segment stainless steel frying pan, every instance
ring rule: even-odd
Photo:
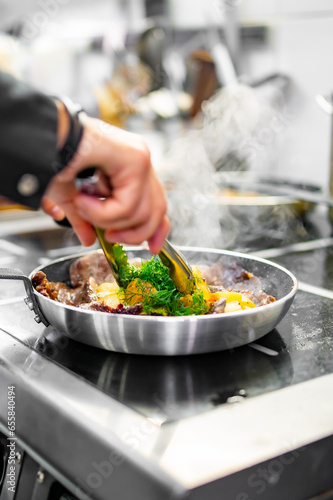
[[[0,271],[0,277],[14,279],[23,279],[28,293],[27,304],[37,315],[36,320],[51,325],[69,337],[83,343],[111,351],[149,355],[184,355],[217,351],[231,349],[254,341],[274,329],[287,312],[297,291],[297,280],[288,270],[274,263],[261,259],[230,251],[192,247],[181,247],[182,252],[191,264],[211,264],[220,261],[226,266],[234,262],[260,278],[265,292],[277,298],[276,302],[257,308],[226,314],[212,314],[200,316],[175,317],[133,316],[85,310],[53,301],[41,295],[32,288],[30,277],[38,270],[42,270],[50,281],[69,282],[69,268],[72,261],[85,254],[79,254],[66,257],[37,268],[27,277],[17,270]],[[141,247],[126,247],[129,257],[151,258],[149,251]]]

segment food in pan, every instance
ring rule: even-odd
[[[49,282],[43,271],[37,271],[32,277],[32,284],[38,292],[51,299],[62,303],[81,308],[117,314],[177,316],[199,315],[228,313],[258,307],[274,302],[275,298],[265,293],[259,279],[236,264],[225,267],[219,262],[209,266],[192,266],[194,281],[193,291],[189,294],[184,294],[177,290],[169,275],[168,270],[157,256],[145,261],[137,259],[127,262],[127,255],[119,244],[118,249],[118,270],[119,278],[117,283],[104,255],[100,250],[77,259],[70,265],[70,284],[59,282]]]

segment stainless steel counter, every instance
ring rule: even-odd
[[[6,433],[7,386],[16,386],[18,445],[37,461],[46,472],[51,474],[80,498],[85,498],[79,490],[97,499],[120,498],[227,498],[281,498],[296,499],[307,498],[330,486],[333,445],[333,410],[331,396],[333,389],[333,374],[328,375],[231,404],[176,421],[163,423],[156,417],[147,418],[99,390],[83,379],[36,352],[13,337],[1,331],[0,386],[1,431]],[[25,342],[29,345],[35,345],[34,327]],[[288,497],[281,495],[288,490]]]
[[[333,243],[327,239],[301,247],[276,250],[270,257],[289,268],[303,283],[289,312],[278,328],[253,345],[219,353],[177,358],[145,357],[108,352],[82,345],[34,322],[33,315],[23,302],[24,290],[22,284],[0,284],[0,431],[8,437],[7,414],[7,387],[15,385],[16,395],[16,449],[32,459],[46,480],[33,482],[34,500],[41,497],[48,477],[57,480],[78,498],[109,499],[148,499],[178,498],[224,500],[277,499],[300,500],[309,498],[333,487],[333,318],[332,313]],[[13,256],[12,266],[18,266],[21,259],[26,272],[38,264],[39,259],[59,257],[57,250],[47,250],[36,246],[35,254]]]

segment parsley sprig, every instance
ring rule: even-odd
[[[153,256],[150,260],[143,262],[141,266],[132,265],[128,264],[120,268],[120,281],[122,288],[121,293],[126,293],[128,298],[131,296],[126,291],[127,286],[133,281],[136,280],[137,287],[143,297],[142,303],[144,314],[150,314],[154,313],[161,314],[165,313],[171,316],[201,315],[208,313],[209,308],[204,298],[202,291],[196,291],[191,295],[191,299],[189,305],[184,304],[183,294],[177,290],[169,275],[168,269],[163,264],[158,256]],[[150,283],[154,290],[147,288],[147,283]]]

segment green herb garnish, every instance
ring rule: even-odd
[[[184,294],[178,291],[175,286],[169,275],[168,268],[165,267],[158,256],[154,256],[149,260],[142,263],[141,267],[128,264],[119,267],[120,282],[122,287],[121,293],[125,293],[128,302],[132,297],[139,294],[142,296],[143,314],[150,314],[154,313],[161,314],[166,314],[171,316],[196,315],[201,315],[209,312],[209,308],[204,298],[202,291],[197,291],[192,294],[189,306],[184,304]],[[137,293],[127,289],[128,285],[135,280]],[[147,287],[148,282],[152,287]]]

